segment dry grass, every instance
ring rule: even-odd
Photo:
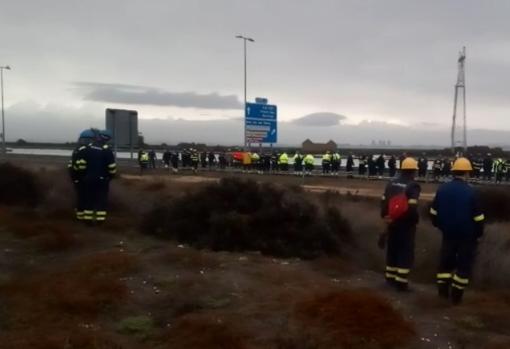
[[[233,323],[219,317],[203,315],[190,315],[180,319],[165,336],[166,348],[206,349],[248,349],[246,342],[246,335]]]
[[[488,226],[479,248],[475,266],[474,277],[477,286],[485,289],[496,288],[507,288],[510,281],[510,223],[499,223]]]
[[[166,265],[178,266],[187,270],[201,270],[217,268],[222,262],[218,258],[208,251],[188,248],[181,248],[174,246],[167,248],[159,257],[157,263],[162,263]]]
[[[161,178],[156,180],[120,179],[112,182],[111,193],[112,212],[106,225],[100,228],[79,228],[72,220],[72,185],[61,178],[67,174],[63,171],[38,174],[34,179],[43,189],[35,207],[25,202],[0,208],[2,241],[14,242],[10,253],[6,278],[0,278],[0,348],[70,349],[211,348],[325,349],[334,348],[392,348],[413,343],[414,327],[383,298],[368,290],[337,290],[331,279],[338,278],[342,283],[360,270],[371,269],[383,272],[385,253],[376,247],[377,237],[382,230],[377,200],[331,193],[317,195],[270,184],[256,184],[248,181],[228,180],[219,185],[184,183]],[[464,306],[451,310],[451,315],[466,320],[462,325],[484,324],[478,335],[493,332],[504,339],[491,342],[494,348],[504,348],[505,338],[510,335],[506,325],[510,316],[510,302],[506,292],[491,292],[496,289],[505,290],[510,279],[510,226],[505,223],[489,224],[486,236],[480,246],[473,286],[487,289],[469,294]],[[415,268],[410,279],[428,284],[428,291],[434,291],[434,276],[439,255],[440,233],[423,218],[417,231]],[[154,326],[143,343],[131,334],[117,333],[118,319],[139,315],[149,316]],[[132,232],[140,227],[145,231],[153,221],[160,232],[204,249],[157,246],[166,243]],[[425,292],[423,304],[412,303],[410,311],[417,319],[424,320],[415,311],[432,312],[443,311],[433,292]],[[281,256],[320,257],[312,261],[269,259],[257,253],[232,254],[211,252],[210,250],[260,250],[267,254]],[[121,252],[97,252],[119,240],[120,234],[130,250],[144,250],[137,258]],[[504,217],[504,208],[490,218]],[[140,225],[140,216],[152,217]],[[154,203],[162,210],[155,216]],[[157,295],[151,286],[156,286],[160,291]],[[89,240],[83,234],[96,237]],[[363,282],[372,282],[369,276]]]
[[[105,340],[102,335],[89,330],[77,331],[85,324],[92,324],[96,321],[99,314],[105,311],[111,312],[127,295],[127,288],[118,278],[133,269],[135,262],[134,258],[128,255],[115,252],[106,252],[78,259],[64,270],[49,272],[35,272],[23,275],[19,275],[0,287],[0,296],[5,301],[7,317],[5,327],[6,331],[0,335],[0,343],[10,343],[10,348],[85,348],[92,343]],[[72,341],[86,344],[80,345],[68,346]],[[27,333],[26,328],[32,329]]]
[[[302,343],[307,343],[308,347],[317,349],[326,348],[395,348],[409,343],[415,337],[415,331],[413,325],[407,321],[390,305],[388,301],[371,291],[363,290],[345,290],[318,295],[314,295],[297,303],[295,313],[295,318],[298,324],[297,329],[305,339]]]
[[[489,330],[493,333],[510,336],[510,328],[508,325],[508,320],[510,317],[510,294],[506,291],[488,292],[480,293],[466,300],[466,305],[471,313],[476,315],[479,319],[481,325],[485,330]],[[463,310],[459,310],[461,313]]]
[[[47,252],[55,252],[64,251],[79,245],[80,242],[77,236],[77,232],[76,225],[70,221],[60,220],[52,220],[41,218],[33,212],[24,210],[18,211],[13,211],[5,208],[0,215],[3,225],[7,231],[22,239],[33,241],[38,249]]]
[[[143,186],[143,191],[148,192],[156,192],[165,190],[167,187],[167,186],[166,182],[160,180],[156,180],[148,183]]]

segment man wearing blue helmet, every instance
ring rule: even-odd
[[[76,207],[75,209],[76,219],[83,220],[84,212],[84,203],[85,197],[82,184],[83,174],[86,164],[82,162],[81,156],[89,144],[90,144],[97,138],[98,130],[94,129],[86,129],[80,133],[77,147],[73,151],[72,156],[68,163],[68,169],[70,177],[73,183],[76,196]]]
[[[114,154],[107,143],[111,138],[111,133],[107,130],[103,130],[98,132],[95,140],[87,146],[85,150],[80,155],[80,160],[83,167],[83,189],[85,196],[85,206],[83,212],[83,219],[88,223],[102,223],[106,220],[107,212],[107,206],[109,187],[109,182],[116,174],[116,166]]]

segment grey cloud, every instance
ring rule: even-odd
[[[329,127],[306,127],[290,122],[281,122],[278,127],[278,145],[298,145],[308,137],[317,142],[325,142],[331,139],[340,144],[349,144],[353,146],[370,144],[372,140],[391,140],[393,145],[441,146],[448,147],[450,134],[448,128],[427,129],[423,127],[408,127],[379,122],[363,122],[357,125],[349,124],[334,125]],[[80,130],[90,127],[103,127],[104,123],[103,110],[86,105],[81,108],[65,108],[55,105],[41,106],[34,103],[20,103],[7,109],[7,141],[13,141],[22,138],[28,141],[63,142],[75,140]],[[212,145],[242,145],[243,131],[243,123],[241,118],[216,120],[212,121],[186,120],[178,117],[166,119],[139,119],[140,130],[146,138],[147,142],[156,144],[165,142],[171,144],[190,141],[203,142]],[[468,132],[469,144],[509,145],[510,131],[474,129]]]
[[[312,126],[325,127],[338,125],[342,121],[347,119],[345,116],[333,113],[327,112],[317,112],[319,113],[314,113],[292,120],[291,123],[296,125],[307,126]]]
[[[173,1],[97,0],[74,2],[66,0],[38,1],[4,1],[0,13],[0,36],[3,64],[11,63],[16,69],[7,76],[7,102],[27,100],[33,94],[42,103],[57,102],[76,106],[82,97],[126,103],[153,103],[157,105],[172,105],[243,108],[238,99],[229,95],[242,92],[243,72],[242,42],[233,37],[240,31],[254,37],[256,42],[248,46],[248,95],[266,96],[279,105],[281,119],[291,115],[301,115],[299,110],[345,110],[352,119],[383,118],[399,120],[408,124],[417,124],[422,121],[448,123],[451,116],[458,50],[466,44],[468,54],[466,72],[469,126],[499,129],[507,127],[509,104],[507,82],[510,78],[510,46],[508,42],[510,2],[464,0],[434,1],[344,1],[324,0],[308,1],[282,0],[237,1],[229,0],[204,1],[200,0]],[[79,95],[65,94],[68,81],[135,81],[139,85],[167,87],[170,91],[125,85],[91,85]],[[173,93],[177,91],[217,91],[228,96]],[[111,21],[120,15],[123,21]]]
[[[221,95],[217,93],[204,94],[200,94],[193,92],[170,92],[160,89],[152,87],[128,85],[124,84],[113,84],[89,82],[77,82],[75,85],[80,93],[83,93],[83,99],[90,101],[137,105],[172,106],[187,108],[212,109],[242,109],[243,105],[239,100],[236,95]]]

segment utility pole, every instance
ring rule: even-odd
[[[4,90],[3,75],[3,71],[6,70],[11,70],[10,66],[6,65],[8,66],[0,66],[0,79],[1,101],[1,105],[2,127],[2,156],[5,160],[7,152],[6,145],[5,124],[4,100]]]
[[[243,40],[244,54],[244,106],[245,122],[246,124],[247,111],[247,57],[247,41],[254,42],[256,41],[252,38],[241,35],[237,35],[236,38],[241,39]],[[248,146],[248,144],[246,132],[246,125],[244,127],[244,147]]]
[[[467,150],[467,129],[466,106],[466,97],[465,74],[466,49],[467,48],[463,47],[462,51],[459,52],[458,65],[458,70],[457,83],[455,84],[454,101],[452,124],[451,133],[451,142],[452,152],[455,153],[455,148],[458,142],[457,137],[457,111],[458,109],[459,95],[462,99],[462,112],[463,120],[462,125],[463,127],[461,143],[465,153]]]

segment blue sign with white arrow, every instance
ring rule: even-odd
[[[246,139],[247,143],[277,143],[277,106],[275,105],[252,103],[246,103],[245,121]]]

